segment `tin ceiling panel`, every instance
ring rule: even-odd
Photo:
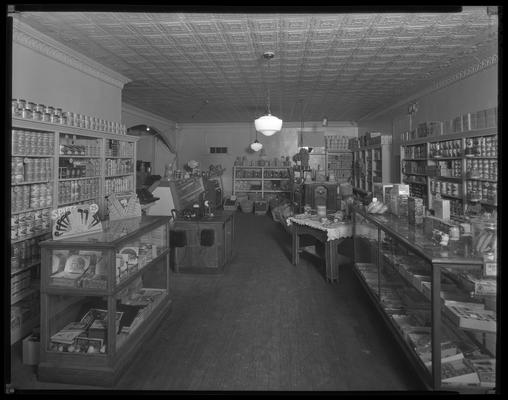
[[[482,58],[497,54],[497,15],[489,15],[484,7],[465,7],[461,13],[303,14],[125,13],[77,12],[21,12],[18,18],[30,26],[131,79],[123,91],[124,101],[177,122],[223,122],[248,121],[265,111],[269,91],[272,112],[283,120],[296,121],[302,120],[300,98],[304,103],[304,120],[319,120],[325,115],[331,120],[357,120],[405,97],[434,85],[439,81],[479,62]],[[275,51],[275,58],[268,62],[261,57],[264,51]]]

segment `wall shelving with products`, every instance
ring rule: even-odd
[[[51,209],[80,204],[96,203],[103,217],[107,209],[105,195],[115,192],[135,190],[135,173],[134,169],[137,137],[67,125],[55,122],[29,119],[30,115],[25,112],[25,118],[12,117],[11,180],[11,344],[15,343],[30,332],[39,322],[39,303],[40,253],[39,242],[51,237]],[[114,160],[117,176],[105,170],[110,160]]]
[[[353,187],[360,189],[364,191],[373,193],[373,196],[382,199],[382,195],[383,185],[392,182],[392,173],[391,169],[392,159],[392,137],[388,135],[382,135],[370,139],[371,144],[362,143],[361,146],[359,140],[355,138],[350,141],[350,148],[353,153]]]
[[[432,209],[432,199],[439,194],[442,198],[450,200],[451,215],[456,218],[463,218],[469,205],[478,204],[486,211],[493,212],[497,207],[497,163],[498,151],[497,126],[483,128],[409,139],[403,138],[401,149],[401,172],[402,182],[410,185],[411,195],[423,198],[428,207]]]
[[[290,180],[288,167],[245,166],[233,166],[233,195],[246,194],[257,194],[262,197],[269,194],[290,194]]]

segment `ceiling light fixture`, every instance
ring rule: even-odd
[[[252,144],[251,142],[250,148],[254,151],[256,152],[262,149],[263,147],[262,143],[261,143],[256,139]]]
[[[267,115],[262,116],[254,121],[256,130],[266,136],[270,136],[281,130],[283,121],[275,116],[271,115],[270,106],[270,89],[268,84]],[[274,56],[274,52],[266,52],[262,56],[267,60],[267,64]]]
[[[255,152],[256,152],[262,149],[263,148],[263,144],[258,141],[257,132],[256,130],[255,135],[255,141],[250,144],[250,148]]]

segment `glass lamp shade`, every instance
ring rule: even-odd
[[[257,151],[261,150],[263,146],[262,143],[258,142],[257,138],[253,143],[251,143],[250,147],[252,150],[257,152]]]
[[[282,126],[282,120],[269,114],[259,118],[255,120],[255,129],[259,132],[266,136],[270,136],[277,132],[281,130]]]

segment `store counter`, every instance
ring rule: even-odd
[[[171,229],[171,262],[175,272],[210,273],[219,273],[223,272],[224,267],[231,259],[233,255],[234,227],[234,212],[226,211],[216,211],[212,217],[208,216],[193,218],[184,218],[178,217],[175,221]]]

